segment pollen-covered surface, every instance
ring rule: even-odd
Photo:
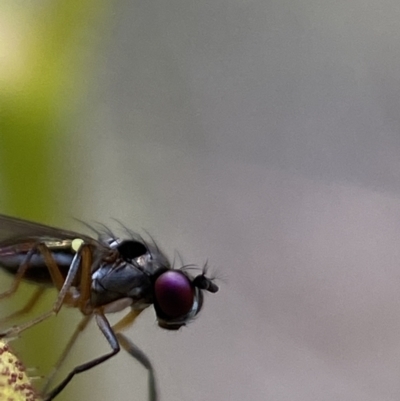
[[[12,352],[10,346],[2,341],[0,341],[0,401],[40,401],[40,398],[35,389],[34,389],[27,376],[26,371],[24,366]]]

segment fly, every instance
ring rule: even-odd
[[[0,332],[0,338],[15,337],[25,330],[58,313],[63,305],[76,308],[83,314],[83,318],[73,334],[55,367],[54,372],[60,367],[78,336],[94,316],[98,327],[112,348],[110,352],[76,367],[54,388],[48,392],[51,374],[43,391],[45,401],[53,400],[66,386],[76,374],[86,371],[116,355],[122,346],[127,352],[147,369],[149,376],[149,401],[158,400],[153,367],[146,355],[129,339],[119,331],[130,325],[143,310],[153,304],[158,324],[163,329],[176,330],[185,325],[199,313],[203,304],[204,290],[213,293],[218,292],[218,287],[206,274],[206,268],[194,278],[185,267],[175,269],[154,241],[147,242],[140,236],[128,230],[129,239],[116,238],[108,229],[105,233],[98,233],[98,239],[77,233],[7,216],[0,215],[0,267],[11,273],[14,277],[11,287],[0,295],[0,299],[10,297],[17,291],[21,281],[29,281],[37,285],[37,289],[25,307],[9,316],[5,319],[21,315],[33,307],[47,287],[56,287],[58,295],[51,310],[29,321]],[[105,314],[121,311],[126,308],[130,308],[129,313],[112,327]]]

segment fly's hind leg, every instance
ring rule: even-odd
[[[46,266],[48,269],[52,279],[53,283],[58,290],[62,287],[64,280],[62,275],[55,261],[51,254],[51,252],[45,244],[41,243],[37,243],[32,247],[26,255],[25,259],[18,268],[11,286],[9,289],[1,293],[0,294],[0,300],[11,296],[15,294],[29,267],[30,267],[30,263],[33,256],[38,253],[42,255],[45,261]]]
[[[106,338],[112,349],[109,353],[92,360],[76,367],[70,372],[62,382],[51,391],[43,396],[44,401],[51,401],[65,388],[75,375],[88,370],[100,364],[118,353],[121,346],[132,356],[148,370],[149,374],[149,401],[158,401],[154,370],[151,363],[145,354],[125,336],[120,333],[116,333],[116,329],[121,330],[133,323],[135,319],[141,312],[141,310],[132,310],[115,325],[111,327],[108,321],[105,317],[101,309],[94,312],[97,324],[102,333]],[[85,319],[81,322],[85,328],[87,323]],[[82,330],[77,330],[79,332]]]
[[[34,249],[42,254],[52,279],[54,285],[59,291],[58,297],[51,310],[23,324],[16,326],[14,326],[4,332],[0,332],[0,338],[11,337],[17,336],[25,330],[41,322],[58,313],[64,303],[72,300],[69,291],[78,271],[81,266],[82,254],[85,255],[84,260],[89,262],[90,258],[86,256],[90,251],[87,245],[82,245],[78,252],[75,255],[72,261],[66,278],[64,279],[49,249],[43,244],[38,244]],[[29,262],[33,254],[30,251],[26,260],[17,273],[19,280],[14,286],[18,287],[19,283],[29,266]],[[15,292],[16,288],[12,291]]]
[[[45,244],[38,243],[33,246],[27,254],[24,260],[19,267],[15,275],[12,283],[9,289],[1,293],[0,294],[0,300],[13,296],[17,291],[21,282],[30,266],[30,262],[33,256],[38,253],[44,254],[49,253],[48,249]],[[45,289],[43,286],[41,286],[35,290],[31,297],[22,308],[11,314],[1,319],[0,320],[1,325],[11,320],[31,311],[32,309],[37,303],[43,294]],[[62,274],[61,273],[54,275],[58,282]]]
[[[25,304],[23,307],[16,311],[5,317],[0,319],[0,326],[3,325],[11,320],[13,320],[30,312],[36,305],[42,296],[45,291],[46,288],[43,286],[39,286],[41,287],[37,287],[29,299]]]
[[[120,351],[120,347],[116,336],[108,321],[102,313],[99,312],[95,314],[96,322],[99,328],[111,347],[112,350],[108,353],[76,367],[71,371],[63,381],[50,392],[43,397],[44,401],[51,401],[63,390],[76,374],[78,374],[88,370],[98,365],[107,360],[115,355]]]
[[[16,272],[12,283],[10,288],[4,292],[0,293],[0,300],[6,298],[10,297],[15,294],[18,289],[20,284],[24,277],[30,265],[29,265],[32,258],[36,253],[41,252],[42,247],[47,247],[43,244],[38,243],[32,247],[26,255],[24,260],[18,268]]]

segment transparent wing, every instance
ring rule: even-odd
[[[33,222],[3,215],[0,214],[0,242],[14,238],[46,236],[55,238],[72,239],[78,238],[82,239],[86,242],[95,244],[98,246],[102,245],[96,240],[88,236],[75,232],[62,229],[56,228]]]

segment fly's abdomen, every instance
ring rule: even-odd
[[[24,280],[28,280],[40,284],[52,284],[51,277],[43,255],[38,249],[28,258],[28,254],[37,242],[27,241],[10,245],[4,244],[0,244],[0,267],[12,274],[16,274],[23,263],[28,263],[28,268],[24,276]],[[74,253],[66,243],[59,242],[56,246],[51,246],[51,241],[48,244],[44,243],[48,252],[50,252],[52,259],[57,265],[61,273],[65,277],[67,275]]]

